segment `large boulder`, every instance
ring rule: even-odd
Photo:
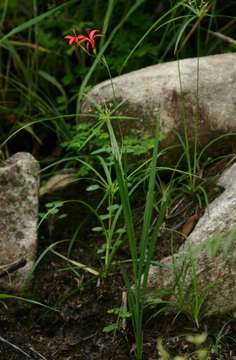
[[[183,135],[184,121],[188,130],[188,137],[191,138],[197,128],[199,144],[207,144],[209,140],[226,133],[236,131],[236,53],[224,54],[180,60],[151,66],[116,77],[111,81],[105,81],[95,86],[87,95],[82,106],[82,112],[95,111],[94,102],[107,108],[124,101],[117,113],[137,118],[132,119],[119,121],[123,134],[133,134],[143,136],[144,132],[152,136],[154,132],[155,123],[159,113],[164,146],[177,144],[177,139],[171,130],[175,129]],[[222,150],[222,145],[228,146],[229,142],[225,141],[219,144],[218,148],[214,147],[216,151]]]
[[[225,170],[218,181],[218,185],[225,189],[223,193],[213,201],[205,211],[204,215],[200,218],[195,228],[186,240],[179,250],[179,252],[161,260],[159,266],[152,266],[149,275],[149,288],[155,290],[160,289],[171,290],[172,297],[177,298],[178,287],[181,283],[182,294],[186,295],[186,301],[190,301],[191,291],[193,295],[192,281],[196,275],[197,282],[199,287],[199,294],[206,295],[206,301],[203,310],[206,315],[225,313],[236,308],[236,180],[236,162],[229,169]]]
[[[39,164],[30,153],[17,153],[7,160],[0,169],[0,202],[1,206],[0,211],[0,289],[4,289],[21,290],[31,271],[33,266],[36,253],[37,241],[38,198],[39,176]]]

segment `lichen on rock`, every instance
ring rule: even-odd
[[[5,289],[20,290],[31,271],[35,259],[37,244],[37,229],[38,207],[39,169],[39,164],[30,153],[17,153],[8,159],[0,169],[0,288]]]

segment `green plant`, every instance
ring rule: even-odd
[[[113,253],[114,247],[109,256],[110,249],[115,227],[118,217],[114,217],[115,223],[112,219],[112,212],[114,209],[113,197],[114,199],[114,191],[118,192],[122,208],[117,204],[115,204],[116,215],[120,213],[121,208],[123,213],[125,225],[125,232],[128,239],[131,259],[132,277],[130,278],[124,273],[125,282],[128,289],[128,301],[134,332],[136,347],[136,358],[141,360],[142,356],[143,328],[143,315],[145,298],[147,287],[148,274],[154,251],[158,232],[163,220],[170,193],[171,183],[163,190],[159,207],[159,215],[157,220],[154,225],[153,229],[151,228],[152,216],[155,204],[156,171],[157,161],[160,154],[158,152],[158,146],[161,135],[158,120],[155,135],[153,154],[144,178],[138,182],[138,186],[145,178],[149,182],[143,221],[141,240],[137,244],[133,224],[133,220],[130,201],[130,197],[137,184],[129,192],[129,181],[137,170],[129,174],[124,170],[123,163],[122,150],[119,146],[111,123],[112,112],[107,109],[103,110],[99,107],[99,120],[102,124],[107,126],[110,139],[112,158],[112,165],[114,165],[116,177],[116,187],[113,186],[114,182],[111,178],[111,172],[108,168],[103,158],[99,158],[106,177],[105,185],[107,182],[109,204],[108,209],[108,214],[101,215],[89,206],[91,210],[96,216],[101,224],[101,228],[96,228],[95,230],[102,230],[106,237],[105,250],[106,248],[105,265],[110,263],[109,259]],[[97,173],[99,186],[104,182],[99,174],[94,169],[92,170]],[[89,187],[88,190],[97,190],[97,185]],[[104,220],[108,220],[108,231],[104,224]]]
[[[50,238],[53,231],[55,225],[55,221],[63,218],[67,215],[59,212],[63,206],[65,202],[61,201],[56,200],[58,201],[53,201],[46,204],[45,205],[47,211],[43,212],[44,213],[39,213],[39,216],[41,219],[38,224],[38,228],[39,228],[43,221],[46,220],[47,220],[49,234]]]
[[[107,132],[104,128],[104,125],[101,119],[94,124],[93,122],[81,122],[73,127],[72,132],[72,136],[70,140],[66,141],[62,144],[67,153],[67,157],[77,154],[81,159],[99,170],[101,166],[100,160],[102,156],[103,161],[106,166],[111,167],[113,163],[111,152],[111,146],[109,140],[109,136]],[[122,152],[124,156],[129,156],[129,160],[126,164],[127,170],[133,170],[143,163],[143,156],[147,159],[149,158],[153,147],[153,138],[146,134],[142,138],[132,135],[126,135],[122,140]],[[91,171],[88,166],[82,164],[78,170],[78,175],[83,176],[91,175]],[[67,166],[73,166],[73,161],[67,161]],[[98,119],[101,115],[101,111],[98,107]],[[119,121],[119,117],[113,116],[113,119]]]
[[[217,354],[219,356],[221,352],[224,342],[227,338],[227,327],[231,321],[232,320],[229,320],[222,326],[216,335],[213,343],[211,346],[211,351],[213,354]]]
[[[166,314],[171,313],[175,313],[175,320],[180,314],[184,314],[198,329],[200,327],[202,319],[204,318],[204,305],[210,290],[215,285],[211,283],[203,288],[199,283],[197,271],[197,259],[189,255],[179,260],[173,258],[173,263],[169,266],[170,275],[173,279],[174,285],[173,289],[166,290],[164,289],[159,289],[148,294],[147,303],[152,309],[152,318],[159,316],[162,313]]]
[[[230,325],[235,323],[236,315],[234,312],[232,316],[224,323],[220,329],[214,336],[213,340],[211,344],[211,348],[210,349],[211,353],[216,354],[216,356],[220,357],[223,349],[224,349],[226,343],[227,344],[229,342],[236,344],[236,340],[234,335],[233,337],[229,335],[230,327]]]
[[[211,283],[203,289],[200,284],[198,279],[197,266],[197,259],[192,256],[188,254],[186,259],[183,262],[181,267],[178,271],[174,263],[175,284],[175,300],[172,302],[170,302],[170,307],[173,307],[177,314],[177,316],[181,313],[185,314],[199,329],[201,319],[204,315],[204,304],[207,297],[210,289],[215,285]]]
[[[108,314],[112,314],[116,316],[117,318],[116,322],[108,325],[103,328],[103,331],[107,333],[111,333],[111,332],[115,334],[117,331],[121,330],[125,330],[124,327],[124,323],[127,321],[125,320],[129,318],[133,315],[126,309],[122,308],[114,308],[109,310],[108,309]]]
[[[179,140],[183,148],[185,158],[186,158],[188,173],[188,182],[186,186],[187,191],[191,192],[196,195],[201,205],[200,193],[202,193],[208,206],[208,199],[204,188],[201,183],[197,184],[196,180],[200,169],[198,159],[198,151],[199,129],[200,119],[199,94],[199,73],[200,39],[200,29],[199,24],[207,14],[210,7],[208,2],[202,1],[187,1],[189,0],[180,2],[178,3],[189,10],[190,10],[189,19],[184,22],[183,23],[178,32],[178,36],[176,40],[174,52],[177,53],[185,46],[189,38],[193,32],[197,31],[197,62],[196,71],[197,75],[196,86],[196,110],[192,118],[188,119],[189,115],[186,108],[185,100],[183,94],[183,90],[180,66],[178,61],[178,71],[180,88],[181,102],[181,113],[183,121],[183,125],[184,133],[183,138],[176,133]],[[191,23],[194,23],[184,40],[182,40],[183,34],[185,33],[186,29]],[[193,122],[192,131],[193,132],[192,139],[188,131],[188,127],[191,122]],[[193,142],[193,146],[191,146],[191,142]]]
[[[143,224],[141,234],[140,243],[137,242],[134,230],[133,219],[128,190],[128,185],[122,163],[122,155],[117,142],[111,123],[108,115],[106,122],[110,138],[120,196],[124,218],[126,232],[128,240],[132,265],[132,281],[125,272],[124,274],[125,280],[128,291],[128,299],[129,309],[132,315],[132,321],[136,347],[135,351],[137,360],[142,358],[143,336],[143,320],[144,304],[147,287],[147,283],[149,270],[154,251],[157,235],[164,217],[170,190],[170,184],[166,189],[162,197],[160,207],[158,220],[149,234],[154,204],[156,165],[158,154],[158,147],[160,134],[159,127],[159,122],[157,119],[157,126],[155,134],[155,142],[152,160],[148,172],[149,184],[144,213]]]
[[[95,208],[87,203],[83,203],[95,215],[99,222],[99,226],[92,228],[92,231],[100,233],[105,237],[105,242],[98,251],[99,256],[103,255],[104,264],[102,273],[105,277],[109,274],[113,259],[123,242],[122,239],[125,232],[124,227],[120,226],[118,222],[120,218],[122,210],[118,197],[118,185],[117,180],[112,174],[114,171],[114,161],[110,155],[107,159],[96,155],[95,150],[91,155],[93,154],[100,164],[100,172],[88,163],[81,160],[78,160],[96,176],[92,178],[92,185],[89,185],[86,190],[89,192],[103,192],[102,198],[96,208]],[[141,163],[137,168],[133,170],[129,167],[130,171],[127,175],[128,196],[131,198],[136,190],[142,183],[146,181],[147,176],[144,171],[146,164],[151,161],[148,160]],[[105,204],[107,213],[101,212],[104,207]],[[98,152],[102,154],[102,149]]]
[[[97,206],[95,207],[86,202],[80,202],[82,206],[87,207],[98,220],[98,225],[91,230],[101,233],[105,238],[105,242],[98,251],[98,253],[104,265],[101,275],[106,277],[109,273],[112,262],[115,255],[122,243],[123,227],[116,228],[121,214],[121,207],[119,203],[117,197],[118,188],[117,181],[113,179],[114,165],[111,154],[111,149],[106,134],[100,126],[104,126],[103,115],[100,113],[100,120],[95,126],[87,124],[80,124],[78,127],[79,131],[72,140],[71,143],[65,143],[69,150],[83,155],[67,157],[49,165],[45,168],[41,170],[41,173],[66,162],[68,166],[75,166],[76,162],[81,165],[78,172],[78,181],[84,179],[80,176],[90,176],[87,180],[92,184],[86,187],[86,191],[103,193],[102,198]],[[147,176],[145,172],[146,165],[150,162],[150,158],[135,165],[135,169],[133,169],[133,161],[126,167],[130,172],[127,177],[129,189],[129,196],[131,196],[140,185],[146,180]],[[122,148],[122,154],[127,153],[138,157],[142,154],[147,153],[153,146],[153,139],[146,137],[141,143],[134,137],[130,138],[128,137],[123,141]],[[47,205],[48,209],[46,213],[41,214],[42,218],[39,224],[46,219],[51,230],[56,216],[58,219],[58,215],[60,208],[69,201],[56,201]],[[69,243],[69,255],[76,238],[76,237],[73,237]],[[106,207],[107,213],[104,213],[104,206]],[[94,138],[93,145],[89,142]],[[102,158],[99,154],[105,155]]]
[[[99,174],[97,184],[91,185],[85,190],[92,192],[99,189],[103,189],[104,193],[103,199],[100,202],[96,209],[92,209],[92,207],[90,207],[91,210],[96,216],[99,221],[100,226],[92,228],[92,230],[103,234],[105,238],[105,242],[101,248],[97,251],[100,255],[104,253],[104,263],[103,276],[107,276],[109,273],[112,261],[115,254],[122,243],[121,238],[123,232],[122,228],[117,229],[117,223],[119,219],[121,213],[121,209],[120,205],[115,202],[116,192],[117,194],[118,189],[116,180],[113,180],[111,174],[111,164],[110,166],[106,164],[102,157],[98,157],[103,170],[105,176],[103,177]],[[100,208],[105,201],[107,205],[106,207],[107,213],[103,214],[99,213]]]
[[[167,267],[173,282],[173,288],[166,290],[162,289],[155,291],[149,295],[147,303],[153,308],[153,314],[152,317],[155,317],[162,313],[175,313],[177,318],[181,314],[183,314],[199,328],[205,315],[204,310],[204,305],[211,289],[221,282],[221,278],[214,282],[210,282],[205,286],[203,286],[199,279],[199,266],[198,259],[204,253],[209,259],[222,255],[234,261],[236,257],[236,253],[234,250],[233,245],[235,241],[236,230],[234,228],[224,233],[221,233],[216,236],[214,236],[201,244],[193,246],[190,244],[188,249],[178,255],[173,255],[171,264],[163,265]]]

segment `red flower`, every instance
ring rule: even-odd
[[[77,43],[77,36],[65,36],[64,38],[69,40],[68,44]]]
[[[88,36],[82,35],[69,36],[65,36],[64,38],[69,40],[69,44],[71,44],[76,43],[74,44],[79,45],[84,42],[85,42],[86,49],[89,50],[89,46],[91,45],[91,48],[94,49],[95,47],[95,38],[103,36],[102,34],[96,33],[100,31],[96,29],[95,29],[88,32]]]

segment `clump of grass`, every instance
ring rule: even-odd
[[[114,161],[122,208],[125,224],[125,228],[128,240],[132,265],[132,275],[131,279],[125,272],[124,274],[125,282],[128,289],[128,299],[129,309],[132,315],[132,321],[136,346],[135,353],[137,359],[142,359],[143,339],[143,317],[149,270],[153,257],[158,233],[164,218],[166,209],[169,199],[171,188],[171,184],[166,188],[162,195],[158,218],[153,228],[151,228],[152,214],[153,214],[156,182],[156,169],[158,154],[158,149],[160,134],[159,119],[157,119],[157,124],[155,134],[155,142],[152,159],[148,172],[149,173],[148,188],[146,199],[141,236],[138,242],[136,238],[133,223],[133,217],[129,197],[127,180],[125,172],[123,168],[121,153],[109,116],[107,116],[106,123],[110,137],[112,152]]]

